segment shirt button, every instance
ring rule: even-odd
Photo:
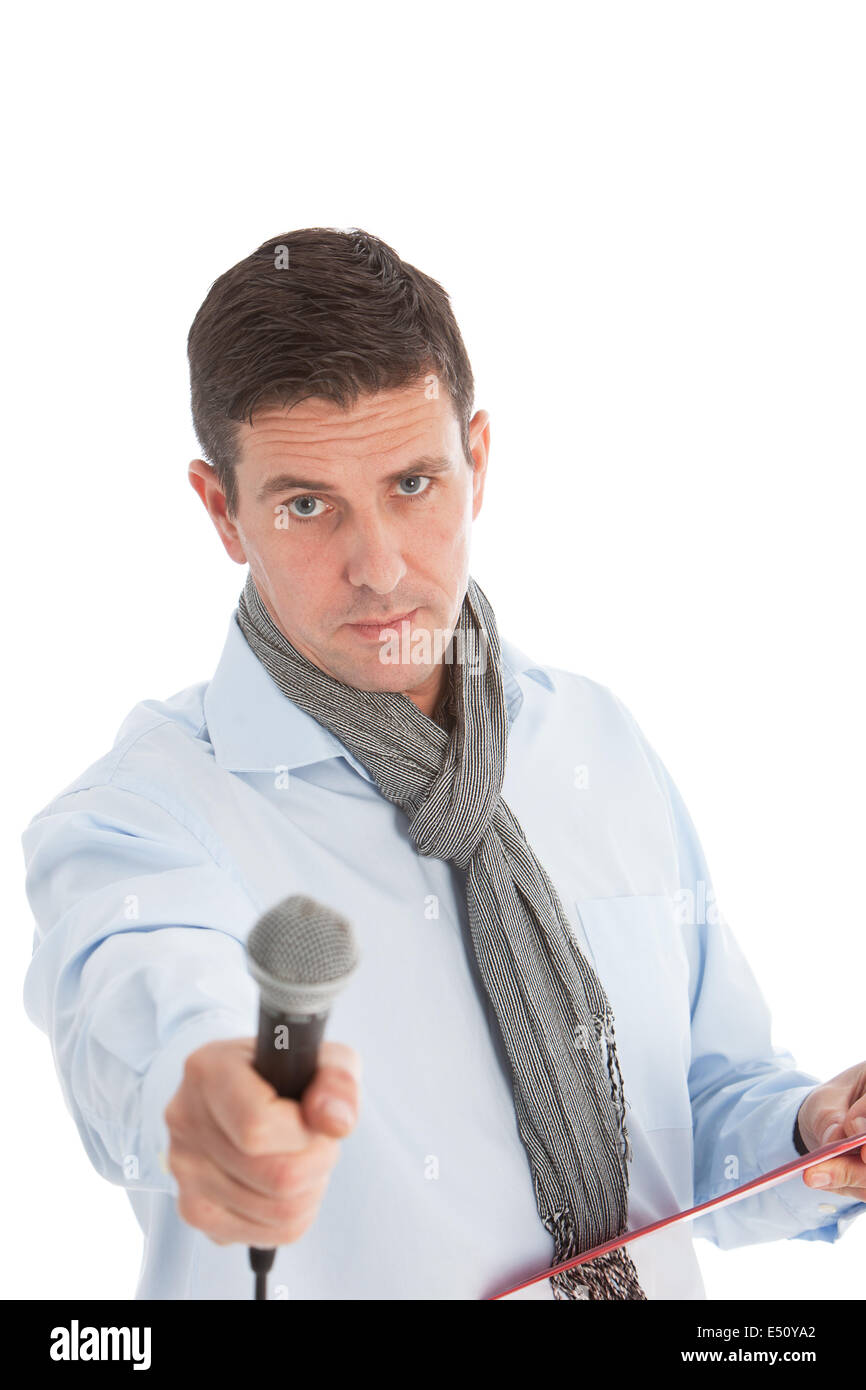
[[[825,1202],[819,1204],[818,1208],[819,1212],[826,1214],[834,1213],[837,1209],[834,1204]]]

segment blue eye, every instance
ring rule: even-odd
[[[286,505],[291,509],[295,503],[314,503],[321,502],[321,500],[312,496],[306,495],[294,498]],[[311,512],[307,512],[301,515],[295,512],[291,512],[293,519],[301,521],[314,518],[322,513]]]
[[[425,475],[411,475],[411,476],[401,479],[401,483],[425,482],[429,488],[431,479]],[[415,489],[412,493],[403,495],[418,495],[428,489],[427,488]]]

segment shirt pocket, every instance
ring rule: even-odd
[[[689,995],[689,962],[669,897],[660,895],[575,900],[576,907],[595,969],[613,1009],[616,1044],[626,1101],[645,1129],[692,1128],[688,1081],[691,1051],[691,1021]]]

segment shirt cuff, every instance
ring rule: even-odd
[[[802,1171],[774,1188],[779,1201],[802,1228],[797,1234],[808,1239],[836,1240],[866,1208],[866,1202],[844,1197],[830,1190],[813,1189],[805,1183]],[[808,1153],[800,1135],[797,1120],[799,1108],[815,1086],[793,1087],[779,1098],[779,1106],[765,1129],[758,1150],[759,1171],[765,1173]]]

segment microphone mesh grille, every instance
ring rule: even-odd
[[[306,895],[296,894],[282,900],[264,914],[250,931],[247,943],[249,969],[261,986],[263,999],[276,1011],[322,1012],[327,1009],[357,965],[359,956],[356,940],[348,920],[335,910]]]

